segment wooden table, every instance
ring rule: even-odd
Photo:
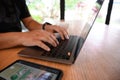
[[[0,70],[1,70],[16,60],[21,59],[29,61],[40,64],[56,68],[63,70],[64,74],[62,80],[120,80],[120,35],[120,28],[115,26],[111,27],[105,26],[103,22],[103,24],[97,24],[99,23],[95,24],[86,40],[80,53],[77,59],[73,65],[68,65],[51,62],[35,59],[21,57],[17,54],[20,50],[24,49],[24,47],[20,47],[8,49],[0,50]]]

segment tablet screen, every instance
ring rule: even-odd
[[[38,69],[24,64],[18,63],[16,63],[14,64],[0,73],[0,77],[4,78],[6,80],[56,80],[57,74],[56,74],[52,72],[47,71],[42,69]]]

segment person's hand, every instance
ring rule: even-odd
[[[59,33],[62,39],[64,40],[65,39],[69,39],[68,33],[66,29],[63,27],[62,27],[55,25],[46,25],[45,28],[46,31],[54,33],[55,32]]]
[[[20,41],[22,45],[27,46],[37,46],[43,48],[45,50],[50,51],[50,49],[47,45],[46,46],[44,42],[46,42],[50,44],[55,47],[59,44],[59,43],[56,38],[53,34],[44,30],[32,30],[34,31],[27,32],[23,32],[21,36],[20,37]]]

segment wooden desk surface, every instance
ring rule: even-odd
[[[40,64],[45,65],[56,68],[63,70],[64,74],[62,80],[120,80],[120,35],[120,28],[113,26],[108,26],[110,27],[103,25],[105,24],[95,24],[90,33],[79,55],[76,61],[73,65],[68,65],[51,62],[49,62],[41,60],[28,58],[24,58],[17,55],[18,52],[24,48],[21,48],[23,47],[0,50],[0,70],[1,70],[16,60],[21,59],[33,62]],[[100,26],[97,26],[98,25]]]

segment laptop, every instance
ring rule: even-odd
[[[101,6],[102,6],[103,0],[99,0],[102,1],[102,3],[98,3],[98,0],[95,1],[97,2],[93,3],[97,6],[97,11],[95,11],[93,7],[95,6],[92,7],[88,15],[87,14],[87,19],[82,20],[84,21],[78,29],[81,28],[81,30],[78,30],[78,31],[77,35],[73,33],[71,35],[70,33],[69,39],[63,40],[61,38],[59,35],[59,34],[56,36],[59,42],[59,45],[56,47],[54,47],[47,43],[44,44],[48,45],[51,49],[51,51],[46,51],[39,47],[35,46],[28,47],[19,52],[18,55],[20,56],[32,58],[36,58],[37,59],[50,61],[59,63],[68,64],[73,64],[76,60],[77,56],[78,56],[85,41],[90,31],[97,16],[100,10]],[[73,29],[73,28],[77,28],[77,26],[73,24],[69,24],[68,28],[69,27],[71,27],[72,25],[72,32],[76,32],[77,31]]]

